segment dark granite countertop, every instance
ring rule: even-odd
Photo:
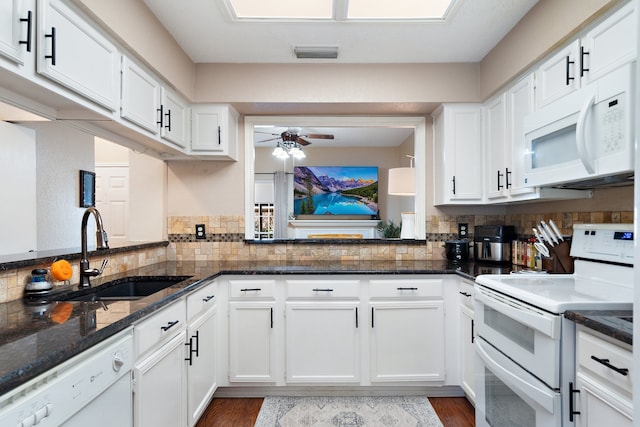
[[[54,294],[42,299],[21,300],[0,304],[0,395],[50,369],[108,337],[124,329],[133,323],[204,284],[206,280],[222,275],[253,275],[296,274],[315,275],[338,274],[353,275],[376,274],[457,274],[471,280],[480,274],[510,273],[512,265],[490,265],[471,262],[459,264],[441,260],[427,261],[365,261],[353,262],[313,261],[305,263],[279,262],[166,262],[131,270],[118,274],[92,279],[93,287],[130,276],[191,276],[191,278],[178,283],[150,296],[134,301],[105,301],[108,310],[99,302],[72,302],[62,301],[72,293],[77,293],[76,284],[56,290]],[[56,313],[65,310],[72,312],[62,323]]]
[[[633,310],[581,310],[579,311],[567,311],[564,316],[577,323],[616,339],[632,346],[633,326]]]

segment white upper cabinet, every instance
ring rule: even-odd
[[[191,154],[198,155],[205,155],[211,158],[215,158],[237,160],[237,126],[238,116],[234,109],[227,105],[217,105],[207,104],[205,105],[196,105],[191,108],[192,116]]]
[[[549,58],[540,64],[536,72],[536,107],[540,108],[564,96],[578,88],[635,59],[637,54],[637,41],[635,36],[637,23],[634,10],[634,2],[630,2],[613,13],[602,22],[589,31],[582,37],[575,40],[561,49]]]
[[[121,116],[154,134],[158,134],[161,115],[160,108],[160,85],[156,79],[124,55],[122,58],[122,75]]]
[[[176,94],[163,86],[161,90],[160,123],[161,129],[160,133],[162,138],[175,144],[182,148],[187,148],[189,143],[190,129],[190,110],[187,103]]]
[[[116,111],[119,104],[119,73],[120,55],[116,46],[107,39],[89,22],[75,12],[61,0],[38,0],[38,19],[37,68],[38,73],[112,111]]]
[[[502,93],[488,102],[483,106],[486,151],[487,155],[485,168],[487,187],[487,198],[491,200],[507,198],[511,183],[513,167],[511,165],[511,146],[507,144],[506,133],[507,120],[506,119],[506,94]]]
[[[481,104],[443,104],[433,113],[434,151],[434,197],[435,205],[450,204],[468,204],[481,203],[483,198],[482,155],[482,115]]]
[[[35,9],[31,3],[29,8],[26,1],[16,0],[5,0],[0,3],[0,55],[1,55],[20,65],[24,65],[26,56],[32,56],[35,52]]]

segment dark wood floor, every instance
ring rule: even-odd
[[[215,398],[198,422],[196,427],[253,427],[262,403],[263,398]],[[474,407],[464,398],[428,398],[445,427],[475,427]]]

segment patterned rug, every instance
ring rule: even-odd
[[[330,426],[348,427],[355,426],[397,427],[443,427],[427,397],[417,396],[367,396],[345,397],[293,397],[267,396],[264,400],[255,425],[257,427],[280,427],[303,426],[315,427]]]

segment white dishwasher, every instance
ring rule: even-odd
[[[56,426],[74,427],[78,426],[107,427],[129,427],[133,426],[131,372],[133,361],[133,340],[132,329],[130,328],[109,338],[0,397],[0,425],[10,427],[50,427]]]

